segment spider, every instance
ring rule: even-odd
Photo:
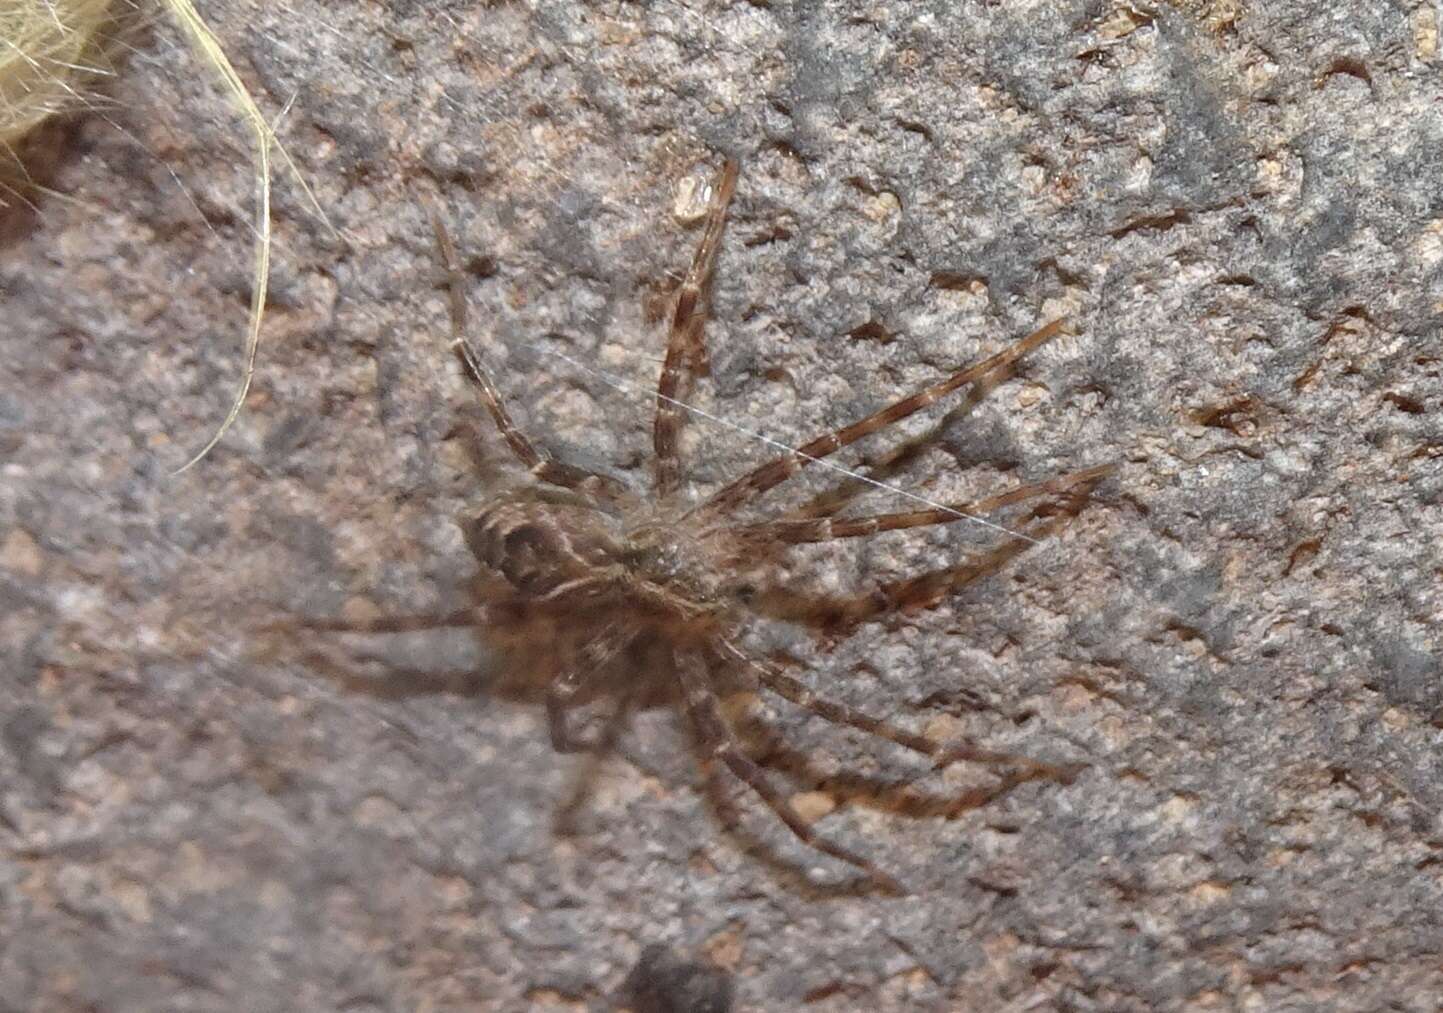
[[[932,759],[936,768],[960,760],[986,765],[999,774],[989,799],[1029,780],[1071,781],[1077,770],[960,742],[943,745],[883,718],[817,693],[771,660],[750,656],[738,642],[750,617],[774,618],[838,631],[901,610],[932,607],[957,589],[995,571],[1077,513],[1112,464],[1011,488],[976,502],[865,516],[836,516],[870,482],[860,473],[789,513],[759,523],[736,520],[736,511],[832,453],[966,388],[975,401],[1008,375],[1017,361],[1063,330],[1055,320],[1001,352],[765,463],[698,502],[682,497],[678,442],[685,398],[708,361],[703,337],[711,284],[740,169],[728,158],[713,188],[700,241],[670,309],[669,336],[656,392],[653,489],[644,496],[617,479],[567,464],[538,448],[518,426],[467,334],[467,307],[456,248],[437,213],[431,216],[449,294],[453,349],[510,452],[530,472],[524,484],[496,493],[460,522],[466,542],[482,567],[480,603],[443,616],[381,617],[363,624],[368,633],[473,626],[540,671],[552,745],[560,752],[606,753],[614,748],[629,716],[644,703],[679,698],[704,771],[712,779],[723,769],[748,786],[805,845],[854,867],[889,893],[906,892],[898,880],[861,855],[814,829],[745,750],[719,704],[719,687],[741,672],[753,685],[834,724],[853,728]],[[957,521],[1021,503],[1033,505],[1002,545],[956,565],[885,584],[851,597],[821,597],[767,583],[786,547]],[[616,704],[595,735],[583,738],[571,726],[574,707],[606,697]],[[318,621],[306,626],[355,630],[356,625]]]

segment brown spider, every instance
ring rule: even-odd
[[[862,870],[885,889],[901,893],[901,884],[867,859],[815,831],[740,746],[718,703],[722,676],[748,672],[756,685],[835,724],[853,727],[934,759],[936,766],[966,760],[997,768],[1001,782],[985,795],[990,799],[1026,781],[1044,778],[1068,782],[1077,771],[960,742],[944,746],[878,717],[817,694],[773,663],[747,655],[736,642],[751,614],[842,630],[893,611],[929,607],[970,582],[993,572],[1075,514],[1111,464],[1012,488],[977,502],[860,517],[834,517],[868,482],[859,475],[778,519],[756,523],[734,521],[734,511],[821,459],[966,387],[977,401],[1025,355],[1062,331],[1056,320],[1002,352],[754,469],[697,504],[681,501],[677,444],[685,395],[707,361],[703,338],[710,284],[738,174],[737,163],[728,159],[713,192],[703,235],[672,307],[669,339],[656,395],[654,495],[644,498],[615,479],[562,463],[537,448],[517,426],[466,334],[466,306],[455,246],[438,217],[432,216],[440,255],[448,275],[454,348],[512,454],[530,470],[531,483],[496,495],[461,522],[467,543],[484,569],[481,604],[442,616],[390,617],[362,624],[369,632],[476,626],[541,670],[551,739],[557,751],[609,752],[632,711],[641,704],[679,695],[708,776],[721,764],[761,798],[803,843]],[[1026,501],[1038,501],[1001,546],[953,566],[878,587],[856,597],[822,598],[766,584],[765,574],[787,546],[956,521]],[[594,738],[577,738],[567,720],[572,707],[604,695],[616,698],[615,709]],[[321,621],[306,626],[355,630],[355,625]],[[1060,493],[1064,505],[1046,505]]]

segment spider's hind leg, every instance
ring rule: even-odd
[[[612,725],[624,723],[635,703],[636,684],[628,681],[626,691],[621,695],[614,719],[609,719],[598,738],[586,740],[573,733],[568,719],[571,708],[595,689],[595,684],[615,658],[631,644],[633,637],[614,625],[610,625],[572,651],[545,653],[555,674],[546,684],[545,703],[552,746],[559,753],[609,751],[621,729]]]

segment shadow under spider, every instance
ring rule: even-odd
[[[1067,784],[1086,767],[1083,763],[1016,772],[988,783],[957,789],[919,789],[918,783],[937,772],[937,768],[914,769],[910,774],[821,769],[813,752],[789,746],[782,730],[752,714],[732,723],[736,736],[760,766],[785,774],[796,787],[823,791],[841,807],[857,805],[913,819],[955,819],[997,801],[1021,786],[1041,779]],[[364,660],[385,668],[385,676],[361,674],[352,654],[346,662],[326,651],[311,651],[301,656],[304,663],[329,677],[345,690],[393,701],[441,695],[480,696],[533,705],[543,701],[545,689],[504,663],[483,668],[431,669],[396,666],[382,657],[367,656]],[[876,892],[879,885],[869,878],[821,883],[810,878],[805,865],[790,857],[742,819],[740,809],[720,778],[712,776],[701,779],[700,788],[727,836],[746,854],[766,867],[794,891],[814,899],[859,896]],[[615,755],[643,774],[674,790],[697,785],[669,777],[619,735],[587,752],[555,814],[554,832],[567,837],[583,833],[576,821],[606,758]],[[661,699],[628,709],[628,713],[654,708],[672,709],[676,701]],[[603,718],[592,723],[604,737],[607,727]]]
[[[552,745],[559,751],[591,754],[560,817],[566,823],[584,799],[600,759],[615,750],[634,711],[650,706],[679,704],[708,782],[727,774],[751,790],[804,845],[863,871],[867,888],[904,894],[901,883],[864,856],[814,828],[742,744],[719,699],[734,687],[767,693],[831,724],[862,732],[926,758],[935,770],[960,761],[989,769],[995,785],[925,805],[914,791],[897,810],[944,814],[983,805],[1028,780],[1069,783],[1079,769],[993,749],[962,739],[940,744],[887,718],[840,702],[738,645],[750,624],[761,618],[788,621],[836,638],[891,614],[934,607],[965,586],[993,574],[1075,517],[1115,466],[1103,464],[1043,481],[1016,484],[971,503],[941,504],[886,486],[924,508],[868,515],[843,514],[858,496],[918,453],[917,439],[870,460],[799,507],[761,521],[741,521],[735,515],[812,464],[835,469],[823,459],[962,390],[964,411],[1013,374],[1017,362],[1064,330],[1057,319],[995,354],[847,425],[780,454],[696,503],[682,496],[679,445],[686,398],[709,362],[703,335],[714,268],[739,170],[729,159],[713,189],[700,243],[672,304],[669,335],[656,395],[653,488],[640,494],[618,479],[558,460],[535,445],[517,424],[467,334],[466,280],[449,233],[433,214],[437,245],[447,275],[454,350],[507,448],[529,473],[526,481],[490,494],[478,510],[460,519],[466,543],[481,565],[475,604],[444,615],[385,617],[364,623],[300,619],[291,628],[379,633],[468,628],[541,685]],[[777,580],[788,548],[965,520],[1020,506],[1009,528],[983,521],[1007,536],[1000,543],[951,565],[847,595],[819,595]],[[587,735],[573,727],[578,707],[611,701],[611,711]],[[853,784],[879,789],[883,782],[856,775]],[[741,826],[728,800],[724,823]]]

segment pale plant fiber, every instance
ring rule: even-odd
[[[103,60],[110,36],[118,22],[117,11],[135,11],[129,0],[0,0],[0,153],[25,183],[18,149],[27,135],[51,116],[86,107],[94,100],[86,91],[95,78],[111,73]],[[188,45],[217,80],[236,107],[252,136],[252,165],[257,197],[252,295],[248,316],[241,377],[225,418],[205,444],[178,471],[188,470],[213,448],[238,417],[254,376],[267,294],[271,244],[271,149],[274,145],[290,165],[269,124],[228,59],[220,43],[189,0],[158,0],[158,5],[175,21]],[[302,181],[312,207],[324,222],[326,216]]]
[[[112,0],[0,0],[0,145],[10,152],[37,126],[53,114],[73,109],[84,102],[83,91],[88,79],[108,72],[103,61],[103,32],[112,20]]]

